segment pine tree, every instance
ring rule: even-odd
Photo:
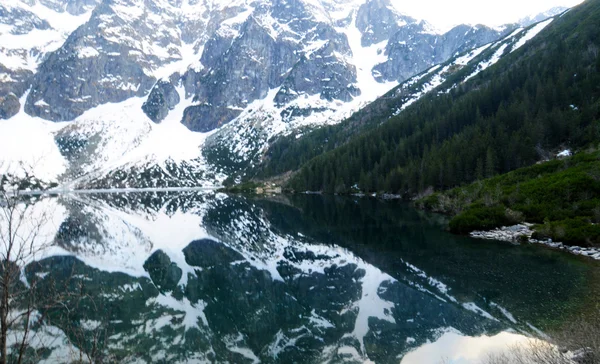
[[[495,174],[495,160],[494,153],[491,147],[488,147],[486,155],[486,166],[485,164],[486,172],[486,178],[490,178],[494,176]]]
[[[483,179],[484,175],[484,165],[483,160],[480,156],[477,160],[476,173],[476,179],[479,180]]]

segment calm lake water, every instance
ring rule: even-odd
[[[557,326],[578,315],[597,294],[598,263],[535,246],[516,246],[455,236],[444,231],[444,217],[415,210],[409,204],[362,199],[315,196],[280,196],[267,199],[189,191],[185,192],[160,192],[84,194],[46,198],[31,208],[36,211],[52,211],[52,218],[43,231],[55,242],[40,262],[27,267],[27,278],[40,280],[42,287],[58,287],[72,293],[44,319],[54,328],[43,335],[54,338],[45,355],[49,362],[81,353],[110,362],[350,363],[396,363],[477,362],[473,348],[503,347],[522,338]]]

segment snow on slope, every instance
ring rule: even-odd
[[[57,125],[39,118],[33,118],[23,113],[8,120],[0,120],[0,153],[1,157],[0,164],[0,174],[11,174],[17,177],[24,177],[27,173],[45,181],[56,181],[58,176],[66,170],[66,162],[54,142],[52,132],[57,129]]]
[[[193,104],[191,97],[181,101],[168,115],[160,124],[151,124],[151,130],[147,138],[135,152],[129,154],[122,162],[134,162],[143,158],[151,159],[152,161],[159,162],[170,159],[177,162],[194,159],[199,157],[200,147],[211,133],[191,133],[181,122],[183,115],[185,109]],[[179,88],[178,93],[183,96],[185,93],[184,88]]]
[[[347,62],[354,64],[357,69],[357,83],[361,90],[361,95],[356,97],[352,105],[349,105],[345,115],[350,111],[355,111],[359,108],[381,96],[398,85],[398,82],[389,82],[381,83],[376,80],[372,72],[375,66],[386,61],[385,51],[388,41],[386,41],[366,47],[361,46],[362,34],[356,25],[356,13],[352,19],[351,23],[348,27],[337,30],[346,35],[352,51],[352,59],[347,59]]]
[[[110,174],[115,171],[127,173],[145,171],[158,166],[166,176],[170,174],[167,164],[190,162],[199,171],[216,171],[218,175],[211,182],[218,183],[225,178],[220,165],[222,161],[251,166],[259,160],[273,138],[296,131],[339,123],[396,86],[397,82],[378,83],[373,75],[372,68],[386,60],[385,52],[387,41],[365,47],[361,44],[361,34],[356,25],[356,8],[363,0],[338,0],[326,3],[319,1],[305,0],[314,17],[323,22],[334,25],[337,32],[346,36],[351,50],[343,53],[334,52],[334,59],[356,67],[356,83],[352,85],[360,89],[360,93],[349,102],[324,100],[320,94],[301,94],[281,107],[274,100],[280,88],[271,89],[265,98],[251,102],[234,121],[209,134],[190,133],[181,123],[185,108],[195,105],[181,86],[177,90],[182,100],[160,125],[152,123],[141,110],[144,98],[131,98],[119,103],[103,104],[87,111],[70,124],[45,125],[37,136],[46,142],[36,144],[36,148],[10,147],[18,152],[4,154],[2,159],[11,160],[11,165],[18,165],[21,161],[28,165],[40,155],[51,158],[54,164],[46,163],[47,169],[40,171],[42,177],[57,180],[60,176],[66,187],[83,186],[105,177],[110,185]],[[253,8],[246,0],[224,2],[212,1],[201,3],[193,3],[187,0],[177,6],[166,0],[155,0],[157,6],[166,12],[145,12],[130,6],[138,0],[118,0],[111,5],[115,13],[107,20],[106,36],[117,42],[133,42],[141,51],[155,53],[161,62],[145,64],[145,72],[157,78],[165,78],[175,73],[181,74],[190,69],[201,70],[200,56],[207,40],[205,35],[193,41],[185,38],[185,25],[164,30],[164,24],[176,23],[177,19],[184,18],[190,23],[199,22],[196,29],[204,29],[209,26],[200,15],[209,12],[224,12],[222,20],[216,27],[216,33],[225,32],[229,38],[238,36],[241,25],[252,14]],[[493,64],[505,53],[510,39],[519,42],[512,50],[533,37],[547,25],[549,20],[528,30],[523,38],[519,30],[500,42],[478,48],[441,67],[435,67],[403,84],[401,91],[408,95],[397,113],[443,83],[450,73],[479,62],[471,77]],[[305,42],[287,25],[276,21],[269,15],[264,14],[256,20],[269,30],[272,37],[288,37],[296,42]],[[156,25],[156,30],[165,36],[139,39],[130,37],[131,20],[140,19],[148,16],[147,23]],[[62,12],[52,20],[61,19],[63,28],[57,28],[65,32],[89,18],[89,13],[76,17]],[[4,126],[9,134],[13,133],[9,127],[20,129],[15,125],[37,120],[27,116],[22,112]],[[78,57],[94,57],[104,50],[83,46],[78,52]],[[304,52],[310,54],[325,45],[320,41],[306,41]],[[38,5],[32,7],[40,17],[50,18],[51,11]],[[216,149],[226,151],[226,157],[220,156],[221,160],[205,157]],[[55,135],[62,155],[51,145],[51,135]],[[158,44],[158,40],[177,39],[167,45]],[[122,19],[128,20],[126,29],[121,26]],[[45,101],[41,99],[34,104],[42,107]],[[50,152],[39,150],[44,144]],[[487,57],[494,48],[497,52],[491,57]]]
[[[0,174],[10,174],[21,179],[27,175],[32,175],[44,181],[56,181],[60,175],[66,171],[67,162],[60,152],[54,141],[54,133],[64,127],[66,123],[58,124],[39,118],[32,117],[23,112],[22,107],[20,112],[12,118],[7,120],[0,120]],[[20,101],[22,106],[27,95],[25,94]]]
[[[85,150],[94,158],[90,158],[91,162],[81,166],[83,173],[89,173],[104,168],[108,168],[121,162],[123,158],[134,150],[150,133],[153,123],[140,111],[144,100],[140,98],[132,98],[120,103],[104,104],[87,111],[73,122],[67,124],[61,131],[59,135],[63,138],[72,138],[92,140],[96,141],[94,150]],[[67,152],[71,152],[70,147],[62,147]]]
[[[555,19],[551,18],[547,20],[537,24],[527,31],[527,34],[520,39],[519,40],[513,47],[510,52],[513,52],[521,47],[528,41],[535,37],[538,34],[552,22]]]
[[[89,110],[72,122],[55,123],[27,115],[22,111],[8,120],[0,120],[0,174],[10,174],[21,178],[31,174],[46,182],[62,180],[67,183],[62,188],[74,187],[82,179],[96,178],[116,169],[150,164],[164,167],[167,161],[177,163],[194,161],[202,167],[200,148],[210,134],[196,133],[190,131],[180,123],[185,108],[192,104],[192,98],[184,99],[168,116],[161,124],[154,124],[142,111],[143,98],[132,98],[123,102],[105,104]],[[69,159],[73,154],[78,156],[77,160]],[[27,94],[22,97],[22,106]],[[183,94],[183,88],[177,90]]]
[[[92,11],[90,10],[80,15],[73,15],[66,12],[58,12],[34,1],[32,6],[20,0],[3,0],[0,9],[4,8],[8,14],[14,13],[17,21],[13,24],[5,24],[0,17],[0,63],[11,70],[22,69],[35,71],[45,54],[57,50],[74,30],[89,20]],[[18,29],[23,20],[23,11],[37,21],[46,21],[51,28],[42,30],[35,28],[31,29],[27,32]],[[5,19],[8,23],[11,19]]]
[[[507,44],[501,44],[497,49],[490,59],[479,63],[476,70],[471,74],[465,78],[465,82],[470,79],[486,69],[492,65],[498,62],[505,53],[506,50],[509,45]]]
[[[525,32],[523,27],[517,29],[503,39],[496,42],[490,43],[467,53],[452,60],[443,65],[437,65],[422,73],[404,82],[394,93],[396,96],[405,95],[401,106],[395,111],[393,115],[397,115],[425,95],[432,91],[437,89],[445,83],[449,75],[464,68],[473,70],[472,72],[462,80],[462,83],[466,82],[491,66],[495,64],[503,57],[521,47],[528,41],[532,39],[551,23],[553,19],[549,19],[527,29]],[[437,90],[440,92],[448,92],[457,85],[447,85],[447,89]],[[506,51],[510,49],[510,53]]]
[[[132,98],[119,103],[101,105],[86,112],[61,130],[59,136],[66,139],[95,141],[93,148],[86,146],[85,152],[90,156],[73,172],[77,178],[67,183],[64,187],[73,188],[87,180],[99,179],[110,172],[148,165],[158,165],[167,175],[166,163],[192,162],[202,168],[202,159],[200,148],[210,133],[193,133],[180,123],[185,108],[193,104],[191,97],[181,101],[159,125],[154,123],[142,112],[143,98]],[[183,88],[179,88],[178,93],[184,94]]]
[[[97,128],[99,119],[106,123],[106,128],[99,132],[108,145],[104,145],[100,150],[104,153],[102,162],[93,169],[103,168],[111,170],[122,165],[144,161],[163,162],[169,159],[176,161],[190,160],[199,157],[199,147],[204,141],[207,135],[200,133],[192,133],[180,123],[185,108],[193,103],[191,98],[183,101],[175,108],[161,124],[154,124],[140,110],[145,99],[139,98],[132,98],[121,103],[101,105],[80,117],[73,126],[77,128],[79,122],[93,128]],[[130,126],[124,129],[123,126]]]

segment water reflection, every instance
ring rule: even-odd
[[[526,348],[537,340],[519,334],[508,332],[503,332],[494,336],[466,337],[455,331],[450,331],[443,334],[436,342],[426,344],[419,348],[409,353],[402,359],[401,364],[441,363],[463,364],[484,363],[499,355],[510,355],[514,348]]]
[[[65,300],[64,305],[49,312],[47,321],[62,331],[78,349],[109,361],[228,362],[277,362],[286,363],[357,362],[398,363],[408,352],[441,338],[451,330],[467,336],[496,335],[506,330],[525,333],[546,322],[546,315],[558,316],[579,299],[580,291],[584,289],[589,266],[553,253],[540,253],[504,245],[480,244],[442,232],[438,216],[422,214],[405,205],[372,201],[301,196],[275,201],[193,192],[140,193],[63,196],[52,200],[65,215],[57,231],[53,256],[27,268],[27,277],[41,279],[46,287],[64,286],[85,293]],[[559,263],[563,268],[560,274],[553,268]]]

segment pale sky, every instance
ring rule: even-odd
[[[486,25],[495,26],[517,21],[525,16],[538,14],[556,6],[572,7],[582,2],[581,0],[463,0],[392,0],[393,5],[407,15],[426,20],[441,30],[447,30],[453,26],[461,23],[472,24],[481,23]]]

